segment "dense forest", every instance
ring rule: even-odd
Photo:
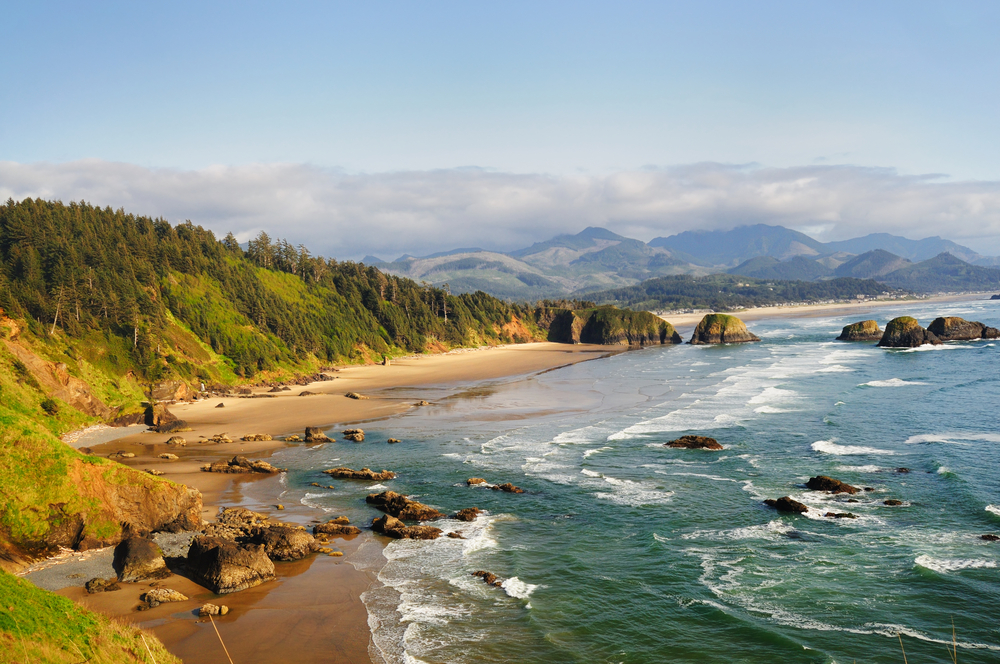
[[[13,319],[26,321],[33,336],[39,339],[61,335],[107,348],[111,360],[151,381],[171,376],[208,380],[245,378],[269,370],[300,365],[378,359],[383,355],[476,344],[530,340],[536,333],[519,322],[532,316],[528,308],[508,304],[481,292],[455,295],[357,263],[324,258],[261,233],[243,250],[231,233],[219,241],[212,232],[189,222],[174,226],[165,221],[85,204],[26,199],[19,202],[9,200],[0,209],[0,305]]]
[[[723,311],[748,307],[792,303],[850,299],[860,295],[871,297],[893,291],[893,288],[870,279],[840,278],[821,281],[797,281],[765,280],[733,275],[716,274],[702,277],[683,275],[654,278],[633,286],[585,294],[581,297],[604,304],[608,303],[635,309],[666,310],[688,308],[707,308]]]

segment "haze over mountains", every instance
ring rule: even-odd
[[[876,280],[894,287],[923,292],[991,289],[1000,288],[1000,258],[980,255],[972,249],[939,237],[914,240],[882,233],[824,244],[803,233],[783,227],[758,224],[725,231],[689,231],[645,243],[593,226],[573,235],[561,235],[506,254],[469,247],[420,257],[404,255],[389,263],[369,255],[364,262],[389,272],[438,285],[448,284],[453,292],[483,291],[503,298],[520,299],[559,297],[633,285],[651,278],[678,275],[703,276],[720,272],[762,279],[811,281],[847,277]]]

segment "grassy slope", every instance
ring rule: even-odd
[[[150,653],[158,664],[180,664],[180,660],[169,653],[157,639],[129,625],[90,612],[59,595],[42,590],[5,572],[0,572],[0,664],[30,663],[76,664],[86,661],[96,664],[109,664],[149,662]]]

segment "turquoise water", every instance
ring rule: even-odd
[[[978,341],[903,352],[832,340],[853,317],[756,322],[748,325],[764,342],[743,346],[651,348],[575,365],[524,379],[484,383],[464,391],[424,389],[397,395],[436,403],[401,417],[364,426],[371,442],[399,436],[400,445],[343,443],[282,451],[276,463],[290,467],[286,493],[310,507],[368,522],[375,513],[362,500],[382,485],[338,481],[334,491],[309,487],[320,469],[338,465],[394,469],[400,476],[384,485],[449,512],[475,505],[488,512],[471,524],[447,521],[441,527],[463,533],[467,539],[390,543],[379,576],[385,587],[365,594],[377,651],[387,662],[903,662],[897,634],[901,633],[909,662],[945,662],[955,622],[959,662],[1000,662],[1000,543],[985,543],[979,535],[1000,531],[1000,431],[995,413],[1000,395],[1000,355],[994,342]],[[873,314],[882,325],[893,316],[910,313],[926,325],[936,315],[954,315],[1000,325],[1000,302],[972,302],[944,305],[910,305]],[[859,502],[808,491],[803,482],[820,473],[873,489],[855,497]],[[674,450],[662,443],[685,433],[710,434],[726,446],[723,452]],[[807,516],[780,515],[761,503],[787,494],[811,507]],[[497,483],[511,481],[528,491],[518,496],[465,485],[475,475]],[[507,581],[502,589],[488,587],[469,573],[488,569]],[[823,518],[825,511],[854,512],[858,520]],[[902,507],[884,506],[887,497],[905,501]]]

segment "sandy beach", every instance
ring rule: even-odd
[[[535,343],[522,345],[454,351],[446,354],[405,358],[389,364],[340,368],[335,379],[256,398],[219,398],[170,405],[170,410],[193,429],[179,434],[189,442],[183,448],[166,444],[170,434],[124,432],[127,436],[88,447],[88,436],[72,437],[73,445],[105,456],[121,450],[137,455],[123,462],[140,470],[156,469],[169,479],[201,490],[204,501],[203,519],[214,520],[220,506],[241,505],[270,515],[276,520],[310,527],[316,520],[316,512],[300,505],[259,504],[249,501],[244,490],[252,483],[274,497],[281,493],[280,477],[214,474],[199,470],[204,463],[241,454],[263,459],[286,444],[280,440],[249,442],[238,440],[245,434],[302,435],[306,426],[354,425],[404,412],[423,399],[432,405],[478,381],[526,376],[626,350],[618,347]],[[141,594],[150,588],[148,583],[122,584],[122,591],[88,595],[71,556],[61,566],[65,573],[47,572],[54,590],[96,611],[135,622],[154,633],[187,664],[215,663],[225,656],[210,623],[197,617],[197,609],[206,602],[228,605],[230,613],[215,620],[230,653],[236,662],[352,663],[373,661],[367,612],[359,596],[376,583],[381,563],[382,538],[366,531],[359,536],[333,539],[334,548],[345,553],[341,558],[319,554],[297,562],[276,563],[277,581],[221,597],[176,574],[158,583],[189,596],[189,601],[166,604],[144,612],[135,611]],[[110,556],[104,553],[106,571],[89,562],[86,575],[101,573],[111,577]],[[224,432],[235,442],[227,444],[197,442]],[[343,395],[354,391],[369,398],[356,401]],[[162,452],[177,454],[178,460],[158,459]],[[99,439],[108,432],[96,429],[90,436]]]
[[[470,383],[526,376],[627,350],[620,347],[536,343],[399,359],[389,364],[340,368],[335,379],[272,394],[260,389],[250,398],[225,397],[171,405],[170,410],[193,430],[179,434],[188,441],[185,447],[167,446],[168,434],[136,433],[89,448],[101,456],[124,450],[137,456],[124,462],[140,470],[157,469],[169,479],[201,490],[204,498],[203,519],[214,520],[220,506],[239,505],[270,514],[275,520],[311,527],[317,513],[301,505],[260,504],[246,497],[249,485],[262,490],[253,494],[278,497],[282,490],[279,476],[226,475],[201,472],[203,463],[238,454],[264,459],[286,444],[277,438],[293,433],[301,435],[307,425],[332,428],[388,418],[413,408],[430,407],[468,388]],[[188,595],[189,600],[137,613],[138,598],[149,584],[124,584],[121,592],[89,595],[82,589],[83,577],[66,583],[57,591],[92,609],[129,620],[153,631],[171,650],[189,664],[216,663],[224,655],[211,625],[196,616],[198,607],[207,602],[228,605],[232,612],[216,621],[234,662],[379,662],[371,643],[368,615],[359,595],[378,583],[383,539],[366,530],[360,536],[332,541],[343,557],[316,555],[297,562],[276,564],[277,581],[221,598],[177,574],[159,583]],[[771,307],[735,313],[746,321],[787,317],[860,316],[887,307],[905,307],[906,301],[876,301],[859,303]],[[666,316],[685,337],[704,314]],[[920,302],[973,300],[989,297],[979,294],[930,298]],[[224,432],[235,442],[223,445],[198,441]],[[246,434],[269,434],[277,440],[262,442],[239,441]],[[178,460],[158,459],[162,452],[177,454]],[[357,400],[344,396],[353,391],[369,398]],[[73,444],[81,448],[88,443],[86,434]],[[74,572],[68,563],[65,577]],[[431,406],[415,405],[425,399]]]

